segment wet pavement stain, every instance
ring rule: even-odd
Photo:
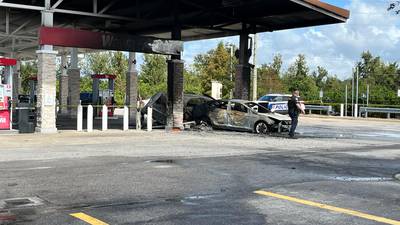
[[[392,181],[393,179],[394,178],[380,177],[354,177],[338,176],[340,177],[335,177],[335,179],[340,181],[355,182],[377,182],[388,181]]]
[[[147,162],[152,163],[163,163],[172,164],[176,163],[175,160],[167,159],[163,159],[161,160],[152,160]]]

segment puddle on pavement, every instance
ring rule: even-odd
[[[353,177],[339,176],[334,178],[335,180],[351,182],[376,182],[389,181],[393,180],[393,178],[381,177]]]
[[[210,200],[217,197],[217,195],[192,195],[194,196],[189,196],[181,198],[180,197],[174,198],[170,198],[165,200],[165,201],[170,202],[181,203],[187,205],[197,205],[201,203],[199,202],[206,200]]]
[[[162,159],[160,160],[151,160],[146,162],[151,163],[161,163],[172,164],[176,163],[175,160],[167,159]]]
[[[166,169],[174,167],[174,164],[176,164],[176,161],[171,159],[162,159],[158,160],[154,160],[146,161],[146,163],[151,163],[155,164],[154,168],[159,169]]]

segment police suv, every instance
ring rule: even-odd
[[[288,112],[288,101],[291,97],[291,95],[289,94],[268,94],[263,96],[256,102],[259,104],[269,109],[274,112],[285,114],[289,113]]]

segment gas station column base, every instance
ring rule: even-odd
[[[184,82],[183,78],[184,62],[181,60],[174,59],[168,61],[168,113],[166,130],[184,130],[183,123],[183,88]]]
[[[126,77],[126,93],[127,99],[126,105],[128,105],[129,109],[129,118],[130,124],[136,124],[136,120],[137,108],[138,108],[137,104],[138,82],[137,83],[138,77],[138,72],[136,71],[134,72],[127,72]]]
[[[249,65],[237,65],[236,70],[235,90],[234,97],[237,99],[250,100],[250,79],[251,69]]]
[[[36,131],[40,133],[57,133],[56,122],[56,58],[57,52],[49,50],[37,50],[38,64],[38,69],[37,100],[37,126]]]
[[[61,75],[60,78],[60,99],[60,112],[62,115],[66,115],[69,113],[67,105],[68,105],[68,76],[64,75]]]

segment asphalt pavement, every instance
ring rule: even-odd
[[[400,171],[400,140],[395,137],[400,126],[400,122],[366,121],[302,118],[299,130],[299,140],[273,136],[257,136],[252,134],[222,131],[170,133],[159,131],[151,132],[125,132],[118,131],[87,133],[66,132],[54,135],[14,135],[0,136],[3,146],[0,150],[0,224],[72,225],[99,224],[269,224],[277,225],[342,224],[368,225],[373,224],[400,224],[400,182],[394,178]]]

